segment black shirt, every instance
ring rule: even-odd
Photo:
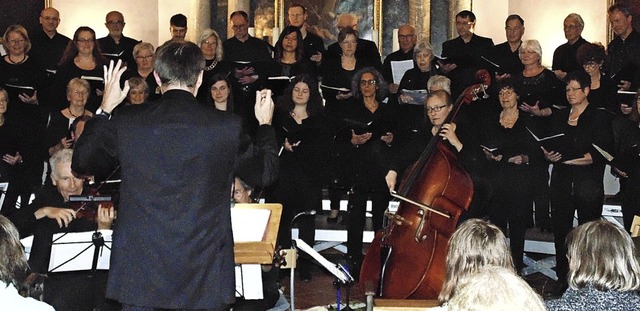
[[[41,29],[30,36],[32,46],[29,55],[37,59],[44,69],[49,70],[56,70],[61,59],[64,51],[71,39],[59,33],[57,33],[51,38]]]
[[[552,67],[552,70],[560,70],[568,73],[583,68],[578,62],[576,58],[577,51],[579,47],[588,42],[581,37],[573,44],[566,43],[561,45],[554,51]]]
[[[392,61],[398,61],[413,60],[413,49],[409,50],[410,51],[405,52],[401,49],[390,54],[386,57],[382,66],[382,74],[385,80],[389,83],[394,83],[393,78],[391,64]],[[414,60],[414,68],[418,67],[417,66]]]
[[[607,61],[609,66],[606,75],[613,79],[616,83],[621,80],[628,80],[632,81],[632,91],[640,82],[640,33],[634,29],[625,40],[618,36],[617,36],[609,43],[607,53]]]
[[[134,59],[133,54],[133,49],[140,41],[131,38],[125,37],[123,34],[119,42],[120,43],[116,43],[112,37],[108,36],[98,39],[98,43],[100,46],[103,56],[115,62],[119,59],[123,60],[129,69],[135,70],[137,66]]]
[[[355,56],[357,58],[369,61],[378,71],[382,66],[381,57],[378,51],[376,44],[372,41],[364,39],[358,38]],[[327,56],[330,57],[338,58],[342,53],[341,49],[338,42],[337,42],[330,45],[327,49]]]
[[[509,42],[505,42],[495,46],[494,55],[489,59],[494,62],[501,67],[494,71],[501,73],[505,73],[509,74],[514,75],[523,71],[524,67],[519,57],[519,48],[512,52]]]

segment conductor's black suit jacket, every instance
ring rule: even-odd
[[[277,147],[273,129],[266,125],[259,127],[254,144],[241,133],[241,122],[238,117],[198,103],[191,93],[180,90],[169,90],[158,102],[124,107],[110,119],[99,115],[88,122],[76,146],[72,167],[75,172],[86,174],[105,169],[116,161],[120,163],[122,171],[120,203],[114,229],[113,246],[107,296],[129,305],[173,309],[202,309],[223,310],[234,301],[234,260],[230,213],[230,196],[233,177],[236,172],[248,182],[259,185],[271,183],[277,174]]]

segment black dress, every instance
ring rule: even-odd
[[[219,61],[213,60],[206,60],[204,69],[203,76],[202,84],[198,90],[196,97],[200,103],[205,104],[210,104],[210,97],[211,99],[210,90],[211,85],[210,82],[211,78],[216,74],[221,74],[226,76],[229,78],[230,73],[232,69],[229,63],[221,60]]]
[[[9,183],[5,199],[0,209],[1,214],[5,216],[9,216],[16,211],[16,206],[17,198],[21,195],[21,202],[27,202],[29,198],[30,194],[22,178],[21,179],[24,169],[22,164],[11,165],[4,161],[0,161],[0,182],[7,182]],[[0,125],[0,157],[8,154],[14,156],[18,153],[22,154],[24,147],[24,131],[14,123],[5,119],[4,125]]]

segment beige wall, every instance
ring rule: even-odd
[[[509,14],[519,14],[525,21],[525,32],[524,39],[535,39],[540,41],[543,51],[543,65],[550,67],[552,62],[553,51],[560,45],[566,42],[562,28],[564,19],[570,13],[579,13],[585,22],[585,27],[581,36],[591,42],[597,41],[607,45],[607,22],[606,18],[607,0],[585,0],[581,1],[569,0],[473,0],[473,10],[478,19],[476,31],[479,35],[492,37],[496,44],[506,41],[504,30],[504,21]]]

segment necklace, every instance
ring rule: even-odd
[[[8,55],[8,59],[10,63],[15,64],[19,64],[25,61],[26,59],[26,55],[24,54],[23,53],[22,58],[20,61],[14,61],[11,59],[11,55]]]
[[[209,71],[213,69],[214,69],[218,62],[219,61],[215,60],[211,63],[212,64],[204,68],[205,71]]]
[[[77,118],[80,116],[84,115],[85,111],[84,107],[83,110],[83,112],[79,115],[74,115],[70,108],[67,108],[69,112],[69,113],[72,117]]]
[[[500,123],[503,127],[508,128],[512,128],[519,116],[519,113],[517,109],[515,113],[514,117],[508,118],[504,115],[504,111],[503,110],[500,114]]]
[[[573,118],[569,117],[573,114],[573,107],[570,111],[570,116],[569,114],[568,122],[571,123],[577,122],[578,118],[579,120],[580,114],[579,114],[575,117]]]

